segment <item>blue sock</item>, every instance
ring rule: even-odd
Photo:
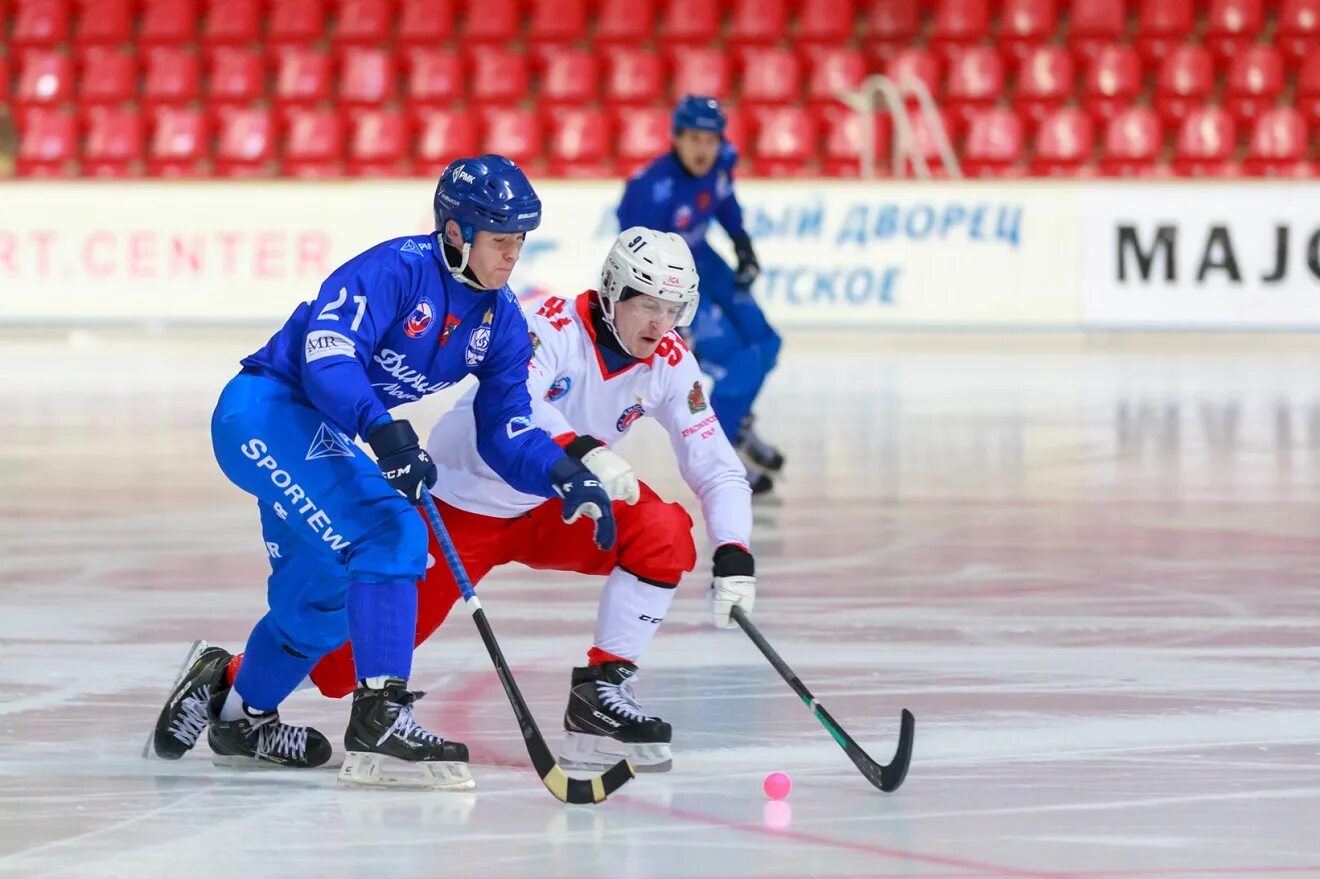
[[[319,657],[302,656],[285,647],[268,617],[262,618],[254,628],[247,642],[242,662],[234,683],[234,688],[249,706],[259,711],[268,712],[277,709],[282,701],[293,692],[310,671]]]
[[[407,680],[410,675],[417,621],[417,587],[413,580],[379,583],[351,582],[348,589],[347,605],[350,636],[352,641],[358,679],[385,676]]]

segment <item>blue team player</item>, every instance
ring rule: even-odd
[[[733,191],[733,170],[737,161],[737,150],[723,139],[727,119],[717,99],[688,95],[678,103],[672,114],[672,151],[652,161],[628,180],[617,214],[620,228],[641,226],[682,235],[692,251],[700,278],[700,306],[691,329],[691,342],[701,367],[715,379],[710,401],[727,435],[745,463],[754,494],[771,490],[770,474],[783,468],[783,455],[756,435],[752,407],[768,373],[776,364],[781,342],[750,293],[760,270],[750,239],[743,226],[742,209]],[[706,235],[712,216],[723,226],[733,242],[738,263],[735,271],[707,244]]]
[[[220,763],[265,762],[304,768],[325,763],[332,753],[328,740],[314,729],[281,723],[277,709],[321,657],[352,637],[358,681],[344,742],[347,754],[339,779],[349,784],[471,788],[467,747],[434,734],[415,723],[412,704],[420,694],[407,690],[416,628],[417,588],[427,565],[427,529],[413,506],[438,476],[409,421],[392,419],[388,410],[475,375],[477,447],[485,461],[517,490],[562,499],[564,520],[593,517],[597,544],[606,549],[614,543],[615,525],[607,494],[586,468],[533,425],[526,381],[532,350],[525,319],[506,283],[528,232],[541,224],[541,202],[522,171],[505,157],[490,155],[452,162],[439,182],[434,201],[437,234],[402,237],[372,247],[333,271],[313,301],[301,305],[265,347],[243,360],[241,372],[223,389],[211,423],[215,455],[227,478],[257,499],[270,566],[267,613],[253,629],[231,688],[220,671],[229,655],[214,647],[187,664],[154,734],[160,756],[182,756],[185,745],[172,746],[169,726],[187,715],[178,705],[205,677],[214,683],[205,714],[209,745]],[[378,459],[374,462],[353,443],[353,436],[363,437]]]

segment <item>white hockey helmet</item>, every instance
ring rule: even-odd
[[[683,306],[675,322],[678,327],[690,325],[695,315],[699,298],[699,279],[692,254],[686,242],[676,233],[665,233],[639,226],[634,226],[621,232],[615,241],[603,265],[599,292],[604,316],[612,329],[615,305],[631,295],[645,294]]]

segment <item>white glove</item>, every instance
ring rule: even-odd
[[[752,576],[715,577],[712,584],[712,607],[715,625],[719,628],[735,628],[738,624],[730,617],[734,606],[741,607],[744,613],[751,614],[755,600],[756,578]]]
[[[580,460],[598,479],[612,501],[622,501],[630,505],[638,502],[640,495],[639,480],[628,462],[605,446],[601,445],[582,455]]]

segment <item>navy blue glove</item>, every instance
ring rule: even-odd
[[[378,464],[387,482],[414,504],[420,503],[424,491],[437,483],[438,475],[435,463],[419,446],[419,439],[408,420],[393,420],[369,429],[366,439],[376,456]]]
[[[609,496],[595,475],[577,459],[566,455],[553,465],[550,476],[553,488],[563,502],[562,516],[566,524],[571,524],[584,515],[595,521],[594,541],[601,550],[608,550],[613,547],[616,537],[616,525]]]
[[[759,276],[760,272],[759,263],[753,250],[750,237],[746,233],[732,238],[738,264],[735,274],[734,283],[738,289],[748,290]]]

